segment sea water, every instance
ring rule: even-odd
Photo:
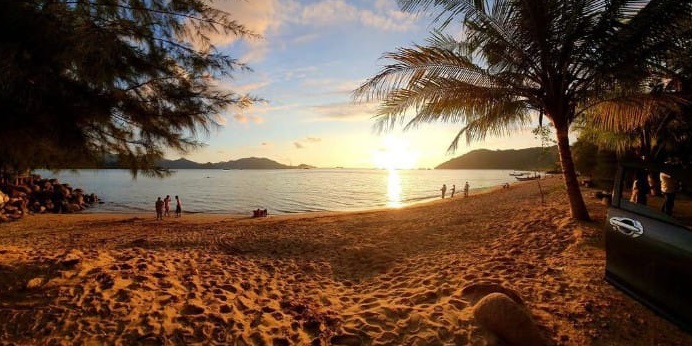
[[[455,198],[462,197],[464,184],[468,181],[472,190],[498,186],[514,180],[507,170],[387,170],[365,169],[293,169],[271,170],[220,170],[180,169],[167,178],[153,178],[140,175],[134,179],[128,170],[85,170],[53,172],[40,170],[35,172],[45,178],[54,178],[75,188],[80,187],[87,193],[94,193],[100,198],[102,203],[88,209],[87,212],[106,213],[154,213],[154,201],[159,197],[171,196],[174,210],[175,194],[181,198],[184,213],[249,214],[256,208],[267,209],[270,214],[281,214],[323,211],[354,211],[384,208],[397,208],[416,203],[440,198],[442,185],[447,184],[447,198],[451,193],[452,186],[456,185]]]

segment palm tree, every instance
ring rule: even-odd
[[[581,194],[571,154],[568,136],[570,126],[576,118],[602,102],[629,103],[642,102],[641,95],[652,95],[642,88],[657,60],[651,59],[675,47],[674,37],[683,30],[692,12],[689,0],[600,0],[398,0],[402,9],[409,11],[437,11],[442,24],[425,46],[419,45],[384,54],[384,59],[394,60],[354,91],[354,99],[364,102],[382,100],[376,118],[376,127],[383,132],[408,119],[404,128],[412,128],[422,123],[441,121],[463,124],[448,149],[453,151],[463,135],[467,142],[482,139],[487,135],[509,134],[515,126],[527,124],[537,114],[542,125],[543,116],[550,121],[555,131],[572,218],[588,220],[589,216]],[[456,19],[462,20],[461,39],[444,34],[443,30]]]

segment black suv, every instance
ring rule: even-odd
[[[624,165],[619,168],[615,182],[612,201],[607,214],[605,237],[606,241],[606,280],[687,331],[692,333],[692,169],[678,165],[662,167],[647,167],[632,165]]]

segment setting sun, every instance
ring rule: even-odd
[[[373,163],[377,168],[384,169],[411,169],[415,167],[417,161],[418,155],[415,151],[413,151],[407,143],[400,139],[392,136],[388,136],[383,139],[381,147],[373,153]]]

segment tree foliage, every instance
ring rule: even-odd
[[[210,35],[234,35],[238,37],[256,37],[253,33],[235,21],[226,13],[213,8],[201,0],[5,0],[0,18],[0,110],[2,117],[0,155],[0,168],[20,170],[30,168],[60,168],[99,163],[103,157],[117,155],[121,165],[128,167],[135,173],[139,170],[151,172],[154,162],[163,157],[164,151],[170,149],[184,153],[201,145],[196,136],[217,126],[216,116],[230,107],[245,107],[257,100],[253,97],[223,90],[214,85],[220,77],[230,77],[232,72],[249,69],[242,63],[218,51],[210,42]]]
[[[461,22],[461,33],[453,37],[437,30],[426,45],[417,45],[385,54],[383,58],[393,61],[355,90],[354,97],[361,101],[382,100],[375,126],[384,131],[408,119],[404,128],[411,128],[423,123],[438,121],[463,124],[449,148],[454,151],[463,136],[468,141],[483,139],[487,135],[509,134],[515,128],[529,123],[534,115],[547,118],[554,127],[573,218],[589,219],[578,184],[568,138],[569,126],[578,118],[598,106],[602,111],[608,108],[607,119],[625,119],[629,117],[628,111],[649,104],[666,104],[672,107],[681,101],[675,95],[650,93],[645,89],[653,73],[660,70],[661,60],[690,43],[677,39],[689,29],[689,19],[692,15],[692,5],[690,0],[625,0],[620,1],[578,0],[398,0],[404,10],[436,13],[442,29],[455,22]]]

